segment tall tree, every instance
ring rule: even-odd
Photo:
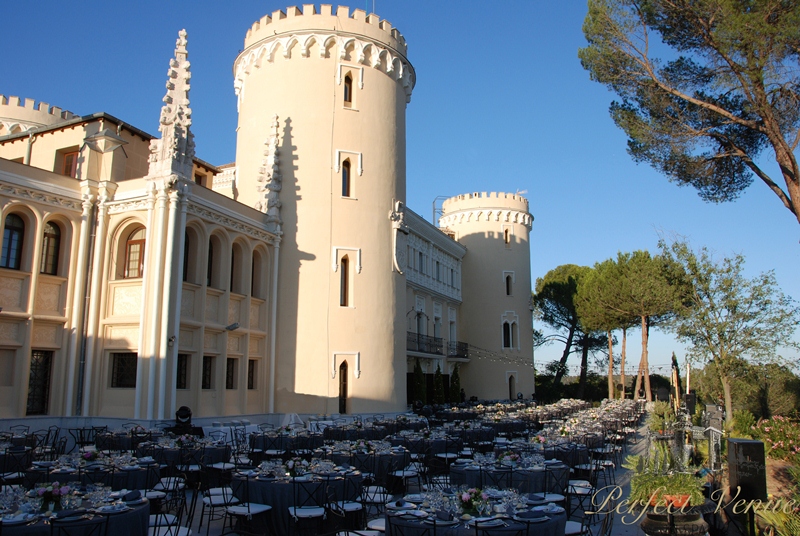
[[[439,365],[437,362],[437,367],[434,375],[433,388],[432,402],[435,404],[442,404],[445,402],[444,383],[443,376]]]
[[[590,329],[606,333],[608,349],[608,387],[609,399],[613,398],[615,386],[614,377],[614,358],[613,354],[614,338],[612,332],[619,328],[624,330],[635,324],[635,318],[620,308],[622,282],[622,275],[618,265],[612,258],[601,263],[597,263],[580,281],[577,304],[577,309],[583,325]],[[625,376],[624,372],[625,362],[625,331],[623,331],[623,340],[621,368],[622,396],[624,397]]]
[[[459,365],[457,362],[450,377],[449,395],[450,403],[457,404],[461,402],[461,397],[460,393],[461,391],[459,369]]]
[[[556,267],[546,273],[544,277],[537,279],[535,293],[533,297],[534,307],[541,319],[559,333],[558,338],[565,344],[553,384],[559,385],[566,369],[566,362],[572,350],[576,333],[580,331],[580,321],[576,310],[575,301],[578,289],[578,282],[582,275],[586,274],[591,268],[569,264]]]
[[[733,411],[731,391],[732,379],[746,371],[748,363],[764,364],[777,361],[777,348],[781,346],[798,349],[800,345],[791,338],[800,319],[800,311],[795,302],[780,291],[773,272],[765,272],[749,280],[743,274],[744,258],[740,255],[716,261],[706,247],[694,252],[686,242],[678,241],[671,244],[661,244],[664,254],[682,268],[689,283],[682,298],[683,306],[673,323],[678,339],[689,343],[688,356],[697,361],[712,361],[722,386],[727,416],[731,420]]]
[[[583,66],[590,72],[592,79],[608,86],[622,98],[610,106],[613,120],[629,136],[628,151],[636,162],[647,162],[679,185],[694,185],[702,199],[712,202],[734,201],[757,176],[800,222],[800,173],[796,156],[800,134],[800,4],[797,0],[589,0],[589,10],[582,28],[589,45],[578,52]],[[772,149],[780,178],[771,177],[759,156],[766,147]],[[653,50],[663,50],[658,41],[672,48],[668,62],[652,56]]]

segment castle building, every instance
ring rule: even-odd
[[[477,192],[446,199],[437,228],[406,207],[406,111],[416,80],[403,36],[386,21],[357,9],[306,6],[272,13],[251,25],[234,66],[234,89],[239,112],[235,163],[216,167],[195,156],[189,103],[190,77],[186,32],[180,32],[170,69],[157,138],[104,112],[81,116],[32,100],[0,96],[0,226],[3,236],[0,280],[0,418],[16,418],[37,415],[168,419],[184,404],[200,417],[286,413],[311,414],[397,412],[412,402],[408,378],[417,360],[430,378],[438,368],[447,378],[457,364],[467,394],[502,400],[533,392],[530,250],[531,217],[526,199],[517,194]]]

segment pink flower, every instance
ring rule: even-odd
[[[461,500],[465,502],[470,500],[470,496],[468,492],[464,492],[461,497]]]

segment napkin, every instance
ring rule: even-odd
[[[123,501],[128,502],[135,501],[141,499],[141,492],[138,490],[132,490],[123,496],[122,499]]]
[[[451,519],[451,515],[449,511],[443,510],[440,510],[436,511],[436,516],[438,520],[446,521],[450,521]]]
[[[395,506],[399,508],[404,506],[404,504],[405,504],[403,500],[398,500],[397,502],[396,500]]]
[[[544,501],[545,496],[541,494],[531,493],[528,496],[529,499],[535,501]]]

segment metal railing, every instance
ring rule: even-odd
[[[463,358],[469,358],[469,347],[468,343],[459,341],[448,341],[448,357]]]
[[[428,336],[411,332],[407,332],[407,350],[431,354],[444,355],[444,340],[441,338]]]

